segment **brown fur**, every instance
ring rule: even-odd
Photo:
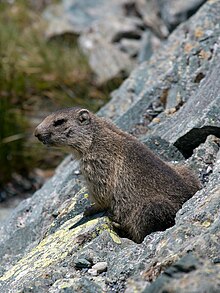
[[[122,131],[110,122],[98,117],[87,110],[76,107],[56,112],[48,116],[35,130],[35,134],[43,143],[58,147],[64,147],[73,152],[80,162],[81,171],[85,178],[91,201],[93,205],[87,213],[91,213],[107,209],[113,221],[120,224],[121,229],[126,232],[129,238],[139,243],[143,240],[146,235],[154,231],[164,230],[174,224],[176,212],[181,208],[182,204],[192,196],[200,187],[199,182],[191,172],[184,167],[176,170],[165,163],[134,137]]]

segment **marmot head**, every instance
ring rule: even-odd
[[[69,108],[55,112],[48,116],[39,124],[35,130],[34,135],[42,142],[46,145],[55,147],[59,147],[70,150],[75,151],[78,153],[83,153],[87,151],[91,144],[93,138],[92,123],[95,117],[89,110],[77,107]]]

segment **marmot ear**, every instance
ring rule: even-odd
[[[79,111],[78,114],[78,120],[80,124],[86,125],[90,123],[91,119],[89,111],[85,109],[83,109]]]

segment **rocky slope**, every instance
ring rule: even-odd
[[[57,5],[52,5],[45,11],[45,16],[49,21],[49,26],[47,32],[47,37],[53,37],[62,34],[72,34],[79,35],[79,45],[87,56],[90,65],[97,77],[97,82],[104,83],[114,78],[127,76],[137,64],[149,59],[153,53],[167,37],[177,25],[185,20],[195,12],[206,0],[187,0],[183,3],[179,0],[172,1],[150,0],[114,0],[110,1],[106,0],[92,0],[66,0]]]
[[[155,152],[167,161],[184,162],[196,171],[203,184],[203,189],[199,191],[188,201],[183,206],[176,216],[176,224],[166,231],[153,233],[147,236],[142,244],[137,244],[116,234],[108,218],[101,214],[86,219],[81,214],[88,203],[86,191],[76,163],[70,156],[58,168],[55,175],[37,192],[30,198],[22,202],[4,222],[0,228],[0,292],[7,292],[181,292],[220,292],[220,261],[219,257],[220,245],[220,116],[220,25],[220,1],[212,0],[206,2],[192,17],[176,28],[157,52],[147,61],[139,65],[117,91],[113,93],[113,99],[98,114],[114,118],[119,127],[134,134],[142,140]]]

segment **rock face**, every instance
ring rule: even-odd
[[[184,21],[190,16],[205,2],[207,1],[203,0],[187,0],[183,2],[184,1],[178,0],[173,0],[167,1],[159,0],[159,4],[161,5],[161,14],[162,18],[167,26],[169,30],[171,30],[177,26],[179,24]]]
[[[156,122],[157,120],[152,120],[157,116],[166,108],[166,115],[172,115],[191,97],[209,71],[214,58],[218,64],[219,52],[218,40],[219,36],[219,4],[208,2],[191,18],[186,22],[180,25],[169,37],[166,43],[157,50],[150,60],[143,63],[135,69],[127,80],[123,83],[119,89],[113,92],[111,101],[101,110],[101,114],[114,119],[120,118],[119,124],[127,131],[139,132],[140,127],[142,135],[148,131],[147,125],[152,121]]]
[[[120,42],[123,38],[123,36],[135,39],[140,39],[141,35],[141,28],[142,22],[136,16],[126,17],[125,9],[124,11],[127,0],[115,0],[111,1],[105,0],[97,0],[93,1],[87,0],[80,1],[76,0],[71,0],[67,1],[63,1],[60,5],[52,6],[44,13],[49,22],[49,26],[47,32],[47,37],[53,37],[53,36],[71,32],[80,36],[79,40],[79,44],[83,51],[88,57],[89,64],[97,76],[97,82],[102,83],[120,76],[128,75],[134,66],[134,63],[127,53],[120,49]]]
[[[161,48],[146,62],[137,67],[113,95],[113,99],[98,114],[113,118],[120,127],[136,135],[164,160],[184,163],[192,168],[200,178],[204,187],[184,204],[177,214],[174,226],[162,232],[157,232],[146,236],[142,244],[137,244],[128,239],[119,237],[114,230],[110,221],[103,213],[90,217],[83,217],[82,213],[88,203],[86,191],[76,163],[69,156],[59,167],[55,175],[33,197],[22,202],[4,222],[0,228],[0,292],[148,292],[199,292],[220,292],[220,217],[220,91],[219,87],[220,81],[219,71],[220,51],[219,31],[220,15],[220,2],[216,0],[207,2],[188,20],[175,29]],[[201,5],[202,1],[191,1]],[[144,1],[140,1],[139,5],[144,5]]]
[[[97,0],[93,1],[87,0],[64,0],[58,5],[51,5],[45,12],[45,17],[49,20],[49,25],[46,34],[48,38],[67,33],[71,33],[79,35],[79,44],[83,51],[88,57],[89,64],[96,75],[98,83],[104,83],[114,78],[127,76],[138,62],[142,62],[150,58],[153,52],[157,50],[161,43],[177,25],[185,20],[195,12],[204,1],[200,0],[192,1],[185,1],[184,4],[180,0],[176,1],[144,0]]]

